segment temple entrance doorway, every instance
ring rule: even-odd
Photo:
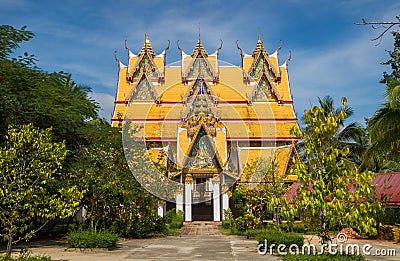
[[[210,179],[203,177],[201,178],[195,178],[195,181],[193,185],[192,198],[192,209],[193,221],[213,221],[213,211],[212,196],[213,196],[211,184]]]

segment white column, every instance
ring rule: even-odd
[[[222,194],[222,209],[223,219],[225,219],[224,214],[226,209],[227,210],[229,207],[229,197],[227,193],[223,193],[225,194]]]
[[[184,203],[183,205],[183,193],[177,193],[176,196],[176,211],[181,211],[185,210],[183,208]]]
[[[163,217],[164,215],[164,211],[163,207],[159,205],[158,208],[158,216]]]
[[[221,220],[220,215],[221,217],[220,200],[220,186],[219,182],[217,182],[213,184],[213,218],[214,222],[220,222]]]
[[[185,222],[188,223],[192,222],[192,177],[188,176],[185,179],[185,188],[184,192],[185,198]]]

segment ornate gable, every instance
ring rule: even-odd
[[[151,45],[150,41],[148,38],[147,33],[145,36],[144,44],[140,52],[139,52],[137,61],[129,75],[129,78],[132,80],[137,78],[143,73],[144,73],[148,74],[151,78],[158,79],[160,76],[158,69],[154,61],[154,59],[155,55]]]
[[[187,168],[221,168],[221,167],[215,155],[216,151],[211,138],[206,132],[204,127],[201,126],[191,147],[187,155],[188,155],[186,162],[184,166]]]
[[[154,101],[156,100],[158,96],[156,91],[151,82],[148,78],[146,73],[142,72],[142,73],[134,88],[133,87],[132,92],[130,96],[129,101],[135,100],[144,101]]]
[[[210,81],[217,81],[218,77],[218,73],[215,70],[211,65],[207,58],[208,58],[208,54],[204,48],[201,42],[199,37],[198,41],[194,50],[191,56],[192,58],[187,68],[183,73],[182,77],[184,81],[192,79],[201,78],[206,79]]]
[[[258,79],[263,72],[267,72],[268,78],[274,81],[279,78],[279,71],[270,64],[268,52],[264,49],[263,42],[258,39],[256,47],[253,52],[252,54],[253,60],[252,64],[247,73],[247,75],[253,79]]]
[[[260,76],[254,88],[251,96],[251,100],[254,101],[278,101],[279,99],[279,95],[276,90],[272,85],[264,71]]]
[[[196,80],[190,89],[185,96],[184,101],[186,101],[188,109],[185,114],[184,118],[188,118],[194,115],[204,114],[205,115],[212,115],[216,116],[216,113],[212,106],[215,104],[215,97],[212,93],[211,89],[209,89],[206,83],[203,79],[196,79]]]
[[[215,146],[214,141],[216,134],[216,130],[215,125],[217,125],[217,120],[211,116],[200,115],[198,116],[194,116],[187,121],[184,125],[188,130],[188,135],[191,141],[186,154],[187,156],[184,161],[183,167],[189,171],[187,172],[195,172],[203,170],[214,173],[221,171],[223,165],[221,159]]]

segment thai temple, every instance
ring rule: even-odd
[[[298,120],[294,110],[288,74],[288,64],[290,57],[280,64],[279,57],[280,45],[271,55],[264,47],[264,40],[259,37],[251,53],[247,53],[236,43],[241,61],[241,65],[231,65],[218,59],[222,48],[222,40],[218,49],[209,54],[204,47],[199,34],[197,42],[190,54],[185,52],[177,41],[177,47],[181,55],[180,61],[167,67],[166,57],[170,44],[157,55],[153,49],[149,37],[145,35],[143,48],[136,54],[125,45],[128,56],[127,66],[116,57],[118,64],[118,81],[111,122],[112,126],[121,126],[128,122],[139,124],[143,127],[141,131],[147,147],[148,155],[154,163],[163,165],[167,171],[168,178],[182,184],[183,190],[176,194],[174,203],[166,204],[185,212],[185,221],[208,220],[221,221],[224,211],[230,207],[232,190],[236,184],[254,184],[265,181],[260,173],[249,174],[250,165],[264,164],[274,165],[274,172],[288,182],[296,181],[296,177],[288,174],[288,168],[291,162],[290,158],[295,154],[294,144],[297,140],[291,133],[291,128],[298,128]]]

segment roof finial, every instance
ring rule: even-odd
[[[239,51],[240,51],[240,56],[241,54],[242,58],[244,57],[244,53],[242,49],[242,48],[239,47],[238,40],[236,40],[236,46]]]
[[[201,42],[200,31],[200,23],[199,21],[198,34],[198,42],[200,43]]]
[[[258,42],[260,42],[260,27],[258,27]]]
[[[177,46],[181,53],[182,55],[183,51],[179,44],[179,40],[177,40]]]
[[[117,62],[119,62],[119,60],[116,54],[117,52],[118,51],[114,50],[114,57]]]
[[[124,67],[127,67],[123,64],[122,63],[117,56],[117,52],[118,51],[114,50],[114,57],[116,61],[118,64],[118,68],[120,69]]]
[[[127,46],[127,39],[125,39],[124,44],[125,49],[129,51],[129,48]]]
[[[170,47],[170,40],[168,40],[168,46],[163,50],[165,51],[169,49]]]
[[[217,50],[216,53],[217,53],[217,55],[222,48],[222,46],[223,42],[221,38],[220,40],[220,45]]]
[[[286,60],[284,64],[281,66],[284,67],[286,70],[288,68],[288,64],[292,57],[292,53],[289,49],[289,56]]]
[[[139,53],[140,54],[141,54],[146,51],[150,51],[148,52],[153,56],[155,55],[152,49],[152,48],[147,32],[147,30],[144,35],[144,43],[142,49]]]

